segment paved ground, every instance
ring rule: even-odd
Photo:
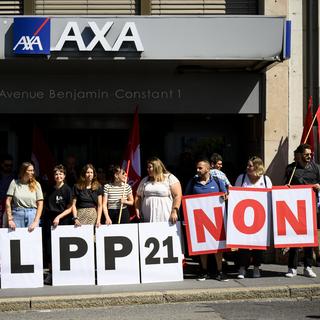
[[[248,278],[237,280],[235,271],[230,266],[228,272],[229,282],[219,282],[212,279],[201,282],[196,281],[192,266],[186,269],[185,280],[180,282],[158,283],[133,285],[105,286],[63,286],[55,287],[49,286],[33,289],[0,289],[0,311],[40,309],[68,308],[101,307],[109,305],[121,305],[176,302],[189,301],[211,301],[219,300],[223,301],[244,299],[301,298],[311,299],[320,297],[320,267],[313,269],[319,276],[313,279],[302,276],[303,267],[299,267],[297,277],[290,279],[284,277],[288,267],[282,265],[264,264],[262,268],[262,278],[252,279],[249,272]]]
[[[320,310],[319,306],[320,300],[291,300],[262,300],[258,301],[254,300],[240,301],[216,302],[209,301],[203,302],[188,302],[182,303],[160,304],[133,305],[127,306],[112,306],[96,308],[52,310],[35,310],[6,312],[0,313],[0,320],[51,320],[55,319],[64,320],[89,320],[87,319],[102,320],[110,319],[119,320],[161,320],[165,319],[176,320],[258,320],[290,320],[313,319],[320,319]]]

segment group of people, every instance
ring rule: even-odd
[[[104,224],[130,223],[130,217],[129,206],[133,208],[137,218],[144,222],[168,222],[175,223],[179,218],[182,195],[182,187],[177,177],[167,170],[162,161],[155,156],[147,161],[147,176],[142,179],[137,189],[135,197],[130,186],[127,182],[126,172],[118,165],[109,166],[106,176],[106,183],[102,186],[98,179],[97,171],[92,164],[88,164],[83,167],[74,185],[70,186],[65,182],[66,176],[66,168],[62,165],[57,165],[53,171],[55,185],[43,195],[40,183],[36,180],[33,163],[25,162],[21,165],[18,178],[11,180],[6,193],[5,210],[7,221],[7,226],[12,229],[26,227],[31,232],[43,221],[46,258],[51,269],[51,247],[50,236],[52,227],[73,223],[77,226],[84,224],[90,224],[99,227]],[[228,189],[231,183],[222,171],[222,157],[218,154],[213,154],[210,160],[203,157],[196,162],[196,170],[195,174],[186,185],[184,194],[202,194],[216,192],[222,192],[224,201],[228,199]],[[311,147],[305,144],[299,146],[295,152],[295,161],[286,170],[286,183],[297,184],[312,184],[317,196],[320,189],[320,170],[318,165],[311,161]],[[249,158],[245,172],[239,175],[234,185],[246,188],[272,188],[272,183],[269,177],[265,175],[264,165],[261,158],[256,156]],[[237,263],[239,267],[238,279],[246,278],[249,265],[254,264],[253,277],[260,277],[260,266],[262,261],[263,251],[239,249]],[[220,281],[227,281],[227,277],[223,269],[223,257],[222,252],[210,255],[200,255],[200,272],[197,280],[205,280],[213,276],[208,263],[209,258],[214,258],[216,269],[215,278]],[[289,261],[287,277],[293,277],[297,275],[298,253],[297,248],[289,248]],[[313,248],[304,248],[304,275],[310,277],[317,277],[312,268],[312,258]],[[44,283],[51,283],[50,272]]]

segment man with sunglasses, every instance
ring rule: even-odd
[[[312,159],[312,155],[311,146],[308,144],[301,144],[294,152],[294,162],[287,166],[286,173],[286,182],[292,185],[312,185],[317,197],[317,204],[318,202],[318,196],[320,189],[320,169],[319,165],[315,163]],[[312,269],[313,255],[313,247],[304,247],[304,276],[314,278],[317,276]],[[285,276],[291,278],[297,275],[298,255],[298,248],[290,248],[289,252],[288,267],[288,272]],[[318,225],[319,223],[319,213],[318,215]]]

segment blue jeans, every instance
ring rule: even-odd
[[[30,226],[33,222],[36,214],[36,208],[22,208],[18,207],[20,208],[14,208],[12,212],[14,222],[15,222],[17,228],[21,228]]]

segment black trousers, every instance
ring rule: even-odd
[[[288,268],[292,268],[296,269],[298,265],[298,248],[290,248],[289,251]],[[313,247],[305,247],[303,248],[304,252],[304,267],[310,267],[312,266],[313,258]]]
[[[51,228],[53,224],[53,222],[58,213],[49,212],[45,212],[42,222],[42,231],[43,251],[44,265],[47,266],[49,265],[47,264],[51,264],[52,260],[51,245],[52,247],[51,240]],[[73,216],[69,215],[59,220],[59,225],[71,225],[73,224],[72,217]]]
[[[263,256],[263,250],[255,250],[243,249],[239,249],[238,252],[238,263],[240,267],[244,267],[246,268],[250,266],[251,262],[251,256],[252,258],[252,263],[255,267],[259,267],[261,264]]]
[[[118,224],[118,221],[119,217],[120,209],[108,209],[109,216],[112,221],[112,224]],[[130,221],[130,213],[127,207],[122,209],[121,219],[120,223],[122,224],[131,222]]]

